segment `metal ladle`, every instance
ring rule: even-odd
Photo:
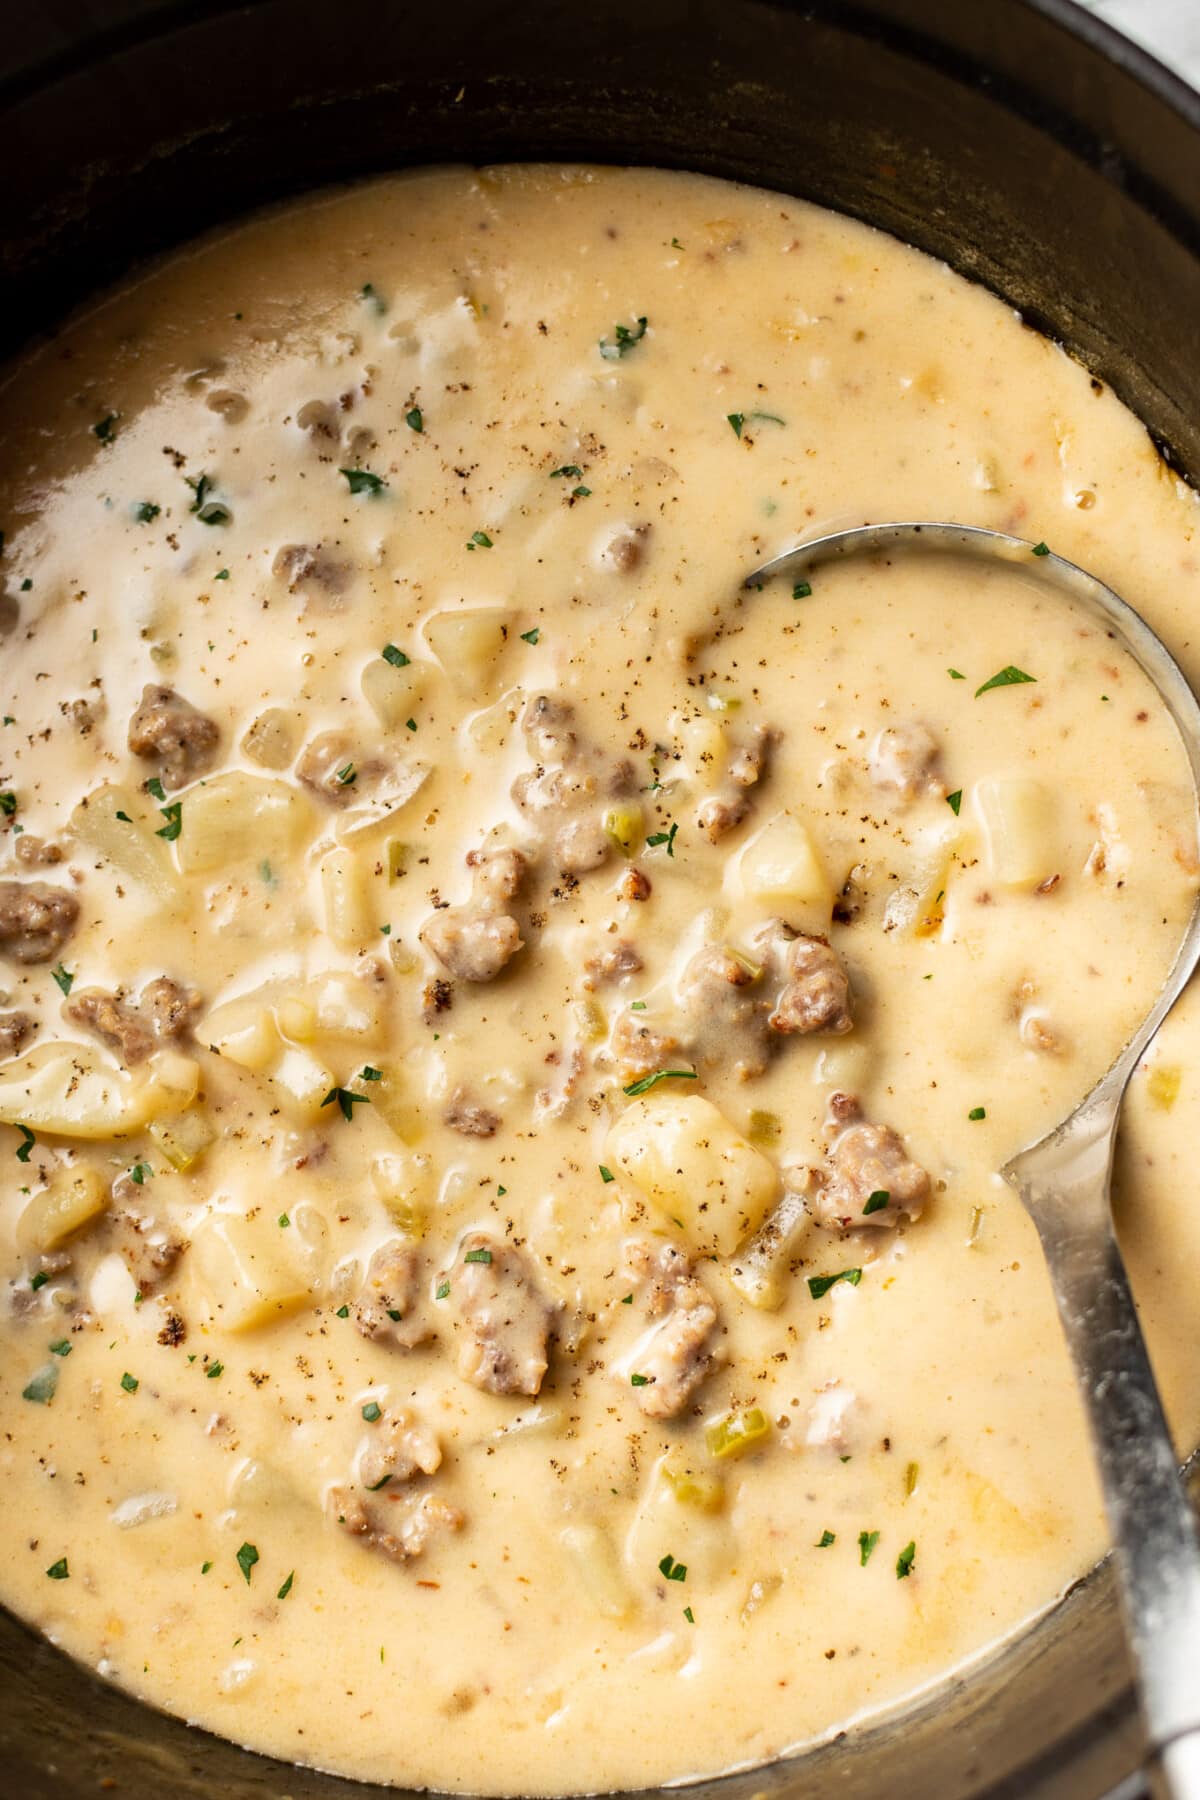
[[[1062,1324],[1087,1410],[1114,1546],[1118,1582],[1146,1728],[1151,1777],[1158,1792],[1175,1800],[1200,1800],[1200,1537],[1176,1458],[1112,1224],[1109,1181],[1120,1106],[1132,1072],[1200,961],[1200,904],[1198,900],[1169,975],[1151,1011],[1105,1075],[1064,1122],[1008,1161],[999,1172],[1019,1194],[1040,1235]],[[1200,705],[1170,652],[1135,610],[1094,576],[1038,545],[1000,532],[945,522],[902,522],[848,529],[809,540],[760,565],[744,582],[756,590],[772,577],[804,573],[842,557],[902,548],[999,559],[1053,584],[1104,625],[1153,683],[1179,729],[1200,801]]]

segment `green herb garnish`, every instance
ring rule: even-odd
[[[650,1378],[643,1374],[637,1373],[632,1373],[630,1379],[631,1385],[635,1387],[642,1387],[646,1385],[650,1385]]]
[[[386,488],[387,482],[382,478],[366,470],[341,468],[338,471],[346,478],[351,495],[366,494],[370,496],[377,496]]]
[[[833,1274],[808,1278],[807,1284],[812,1298],[816,1300],[822,1298],[836,1283],[843,1282],[856,1287],[862,1280],[862,1268],[850,1268]]]
[[[137,1392],[139,1387],[139,1383],[138,1379],[128,1372],[124,1372],[120,1381],[121,1388],[128,1393],[133,1394]]]
[[[363,1419],[369,1423],[377,1422],[382,1416],[382,1409],[376,1401],[372,1400],[365,1404],[361,1409]]]
[[[493,548],[493,541],[487,533],[481,530],[476,530],[466,544],[466,548],[472,551],[477,548]]]
[[[659,1561],[659,1570],[667,1580],[681,1582],[686,1581],[687,1571],[687,1566],[676,1562],[672,1555],[668,1553]]]
[[[579,465],[573,464],[566,464],[550,471],[550,478],[571,478],[578,479],[582,477],[583,471]]]
[[[615,1178],[612,1171],[604,1165],[599,1165],[599,1172],[603,1183],[607,1184],[613,1182]]]
[[[146,501],[141,501],[136,503],[133,509],[133,516],[137,522],[146,523],[152,522],[161,512],[160,506],[152,502]]]
[[[860,1566],[866,1566],[879,1541],[880,1531],[868,1532],[864,1531],[859,1534],[858,1542],[860,1555]]]
[[[383,659],[394,667],[401,668],[409,665],[411,660],[408,655],[393,644],[389,644],[384,647],[381,653]]]
[[[1036,678],[1024,672],[1013,665],[1007,665],[978,688],[975,693],[976,698],[990,690],[1007,686],[1036,682]]]
[[[449,1296],[451,1289],[449,1279],[443,1278],[439,1283],[434,1297],[439,1300],[443,1300]]]
[[[813,591],[810,583],[806,581],[802,581],[797,583],[793,586],[792,597],[797,600],[810,597]]]
[[[221,503],[210,500],[208,496],[212,491],[214,484],[206,474],[202,473],[196,480],[185,478],[187,485],[192,488],[194,496],[189,512],[196,515],[201,523],[211,526],[224,525],[230,523],[231,515],[229,509]]]
[[[62,1339],[53,1343],[49,1346],[51,1353],[62,1358],[64,1358],[70,1355],[73,1347],[68,1339]]]
[[[182,802],[174,802],[160,808],[160,812],[165,821],[164,826],[156,831],[156,835],[168,842],[173,842],[179,838],[182,828]]]
[[[92,431],[101,443],[107,444],[111,442],[115,435],[115,426],[120,415],[116,412],[110,412],[92,427]]]
[[[422,434],[424,429],[422,410],[414,405],[405,415],[405,421],[409,428],[418,434]]]
[[[539,627],[534,627],[530,631],[520,634],[522,641],[535,646],[539,643],[540,631]]]
[[[355,1104],[369,1104],[369,1096],[358,1094],[340,1087],[333,1087],[320,1103],[322,1108],[336,1102],[347,1121],[353,1121],[353,1108]]]
[[[463,1262],[490,1265],[493,1261],[491,1250],[486,1248],[477,1248],[466,1253]]]
[[[23,1141],[16,1151],[17,1160],[23,1163],[28,1163],[31,1151],[37,1140],[34,1133],[23,1124],[17,1124],[16,1129],[21,1133]],[[40,1281],[36,1276],[32,1284],[35,1288],[41,1285],[48,1277],[43,1274]]]
[[[607,360],[616,360],[622,358],[638,343],[643,339],[647,328],[647,318],[641,315],[632,329],[621,324],[615,325],[613,340],[599,340],[599,349],[601,356]]]
[[[826,1529],[824,1529],[819,1540],[816,1543],[814,1547],[819,1548],[824,1548],[829,1547],[835,1543],[836,1539],[836,1534]]]
[[[55,1395],[58,1381],[59,1369],[57,1364],[49,1363],[36,1371],[22,1391],[22,1398],[37,1404],[48,1405]]]
[[[897,1579],[907,1578],[911,1572],[915,1558],[915,1541],[912,1541],[902,1550],[897,1559],[896,1568],[896,1575]]]
[[[64,995],[69,995],[74,981],[74,975],[66,970],[60,962],[51,972],[53,979]]]
[[[655,1071],[624,1087],[623,1092],[629,1097],[637,1097],[653,1088],[660,1081],[673,1078],[690,1079],[697,1079],[697,1073],[693,1070],[674,1069]]]
[[[259,1562],[259,1553],[256,1546],[245,1541],[236,1554],[236,1560],[248,1586],[250,1584],[252,1568]]]
[[[64,1580],[69,1578],[69,1573],[68,1559],[64,1556],[51,1565],[46,1571],[47,1576],[53,1580]]]
[[[960,814],[962,799],[962,790],[960,789],[946,796],[947,803],[956,817]]]
[[[970,1121],[976,1121],[983,1120],[986,1116],[986,1109],[982,1106],[977,1106],[969,1111],[967,1116]]]
[[[890,1200],[890,1192],[883,1190],[875,1190],[869,1197],[863,1209],[863,1215],[868,1216],[887,1207]]]

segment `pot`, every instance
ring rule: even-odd
[[[1200,99],[1140,51],[1064,0],[808,0],[606,0],[592,7],[555,0],[465,0],[445,10],[380,1],[350,12],[321,0],[82,0],[9,19],[0,49],[0,108],[10,169],[0,351],[10,353],[141,259],[260,204],[324,183],[414,162],[579,159],[691,168],[787,191],[877,224],[996,290],[1033,327],[1059,338],[1143,418],[1165,458],[1200,478]],[[964,1667],[895,1714],[789,1761],[699,1784],[696,1800],[864,1800],[876,1796],[1042,1800],[1137,1800],[1140,1736],[1110,1578],[1102,1566],[1007,1647]],[[386,1792],[264,1759],[159,1714],[118,1692],[0,1611],[0,1787],[15,1800],[91,1800],[106,1787],[137,1800],[360,1800]]]

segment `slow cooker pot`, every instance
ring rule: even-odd
[[[410,163],[551,158],[687,167],[795,193],[886,228],[997,291],[1030,325],[1061,340],[1142,417],[1165,458],[1187,475],[1200,476],[1200,99],[1142,53],[1064,0],[864,0],[861,5],[780,0],[465,0],[443,9],[379,0],[351,9],[320,0],[66,0],[9,14],[0,48],[0,113],[8,171],[0,348],[11,353],[138,260],[257,205],[323,183]],[[890,1718],[772,1766],[699,1784],[697,1800],[893,1799],[1136,1800],[1139,1731],[1109,1577],[1102,1567],[1010,1645],[961,1669]],[[0,1612],[0,1793],[14,1800],[91,1800],[102,1791],[144,1800],[365,1800],[378,1790],[261,1758],[155,1712],[110,1687]]]

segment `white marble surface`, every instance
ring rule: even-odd
[[[1200,88],[1200,0],[1080,0],[1086,8],[1149,50],[1168,66]]]

